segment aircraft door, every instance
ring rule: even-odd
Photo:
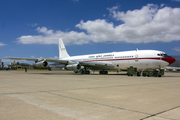
[[[161,59],[157,61],[156,64],[160,69],[161,67],[161,62],[162,58],[159,58]]]
[[[135,61],[138,62],[138,54],[136,54],[135,57]]]

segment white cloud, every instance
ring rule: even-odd
[[[180,14],[180,8],[163,7],[162,4],[160,8],[156,5],[152,4],[147,4],[149,5],[144,6],[140,9],[132,10],[125,12],[118,11],[118,5],[111,8],[107,8],[109,11],[111,16],[118,21],[122,21],[123,23],[115,26],[112,22],[108,22],[104,19],[89,20],[85,22],[82,19],[79,24],[76,25],[76,27],[82,30],[84,30],[87,32],[75,32],[77,31],[64,32],[60,30],[55,31],[44,27],[38,27],[36,30],[42,35],[34,35],[22,36],[17,39],[19,43],[26,44],[57,44],[59,38],[63,37],[65,44],[83,44],[91,42],[89,41],[96,42],[118,42],[137,43],[162,42],[180,41]]]
[[[172,50],[174,50],[180,52],[180,47],[176,47],[172,48]]]
[[[107,8],[109,11],[113,13],[114,11],[118,9],[118,6],[114,6],[111,8]]]
[[[71,0],[74,2],[79,2],[79,0]]]
[[[158,7],[157,5],[149,4],[147,6],[143,6],[142,9],[130,11],[129,9],[126,13],[124,12],[116,11],[117,8],[118,10],[118,6],[110,8],[109,9],[109,10],[113,17],[114,18],[117,20],[123,21],[125,24],[126,25],[130,26],[130,27],[143,25],[152,21],[153,17],[157,11],[157,7]]]
[[[165,4],[161,4],[160,8],[161,6],[161,8],[165,6]]]
[[[9,64],[14,62],[14,60],[2,59],[2,62],[4,62],[4,64]]]
[[[0,46],[5,46],[7,44],[4,44],[1,42],[0,41]]]
[[[87,34],[91,41],[96,42],[104,42],[113,40],[117,39],[115,35],[116,33],[116,31],[113,25],[113,23],[109,23],[104,20],[96,19],[98,20],[92,21],[88,21],[86,22],[82,21],[78,24],[75,26],[81,29],[83,29],[87,31]]]
[[[171,0],[173,1],[180,2],[180,0]]]
[[[68,32],[63,32],[59,30],[58,31],[50,30],[49,30],[45,27],[41,27],[43,28],[38,27],[36,30],[40,33],[42,33],[42,35],[37,35],[31,36],[33,35],[22,36],[16,39],[19,41],[17,41],[18,43],[27,44],[57,44],[59,39],[63,37],[63,41],[64,39],[65,44],[84,44],[89,42],[88,37],[85,33],[81,32],[72,31]]]
[[[18,63],[16,62],[23,63],[34,64],[34,61],[30,61],[18,60],[14,60],[2,59],[2,63],[3,61],[6,66],[6,64],[9,65],[11,63],[15,63],[13,62]]]
[[[31,23],[33,24],[27,24],[32,27],[35,27],[39,24],[35,23]]]

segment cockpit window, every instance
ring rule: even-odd
[[[171,57],[166,54],[162,53],[163,54],[157,54],[158,56],[167,57]]]

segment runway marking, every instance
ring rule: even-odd
[[[172,108],[158,113],[154,114],[151,115],[141,119],[139,120],[145,120],[145,119],[153,117],[161,114],[175,109],[180,108],[180,106],[179,106]],[[173,120],[175,119],[170,118],[166,118],[166,119]],[[165,117],[158,116],[158,117],[165,118]]]
[[[139,113],[150,115],[150,114],[138,111],[128,109],[119,107],[117,107],[105,104],[98,103],[90,101],[88,101],[80,99],[67,96],[57,94],[53,93],[51,93],[47,92],[50,94],[63,97],[66,98],[72,99],[80,101],[94,104],[107,107],[118,109],[123,110],[134,112]]]
[[[33,105],[35,106],[58,114],[61,115],[74,118],[78,120],[97,120],[105,116],[106,114],[97,115],[93,116],[92,115],[88,115],[88,110],[87,112],[83,111],[75,111],[69,108],[61,107],[54,106],[47,103],[43,101],[38,100],[32,97],[26,96],[28,95],[12,94],[6,94],[6,96],[11,97],[13,97],[21,100],[28,104]],[[175,107],[158,113],[154,114],[145,113],[143,112],[129,109],[118,107],[113,106],[105,104],[98,103],[90,101],[88,101],[80,99],[67,96],[57,94],[48,92],[43,92],[45,93],[58,96],[65,98],[71,99],[83,102],[90,103],[96,105],[100,105],[101,107],[105,107],[117,109],[125,111],[127,111],[149,115],[146,117],[139,120],[144,120],[155,116],[160,117],[158,118],[163,118],[171,120],[173,120],[173,119],[160,116],[156,116],[175,109],[180,108],[180,106]]]
[[[16,98],[21,100],[28,104],[36,106],[36,107],[51,111],[52,112],[56,113],[60,115],[69,117],[79,120],[99,120],[103,115],[104,114],[98,115],[88,115],[88,111],[77,111],[76,109],[76,111],[69,108],[62,107],[58,107],[53,105],[51,105],[43,101],[35,99],[36,98],[30,97],[26,95],[12,94],[14,95],[7,95],[5,96]]]
[[[22,94],[27,93],[36,93],[43,92],[45,93],[54,95],[62,97],[71,99],[76,100],[93,104],[98,105],[105,107],[115,108],[116,109],[128,111],[145,114],[147,115],[147,117],[140,119],[143,120],[156,116],[156,117],[164,118],[164,117],[157,116],[158,115],[169,111],[180,107],[180,106],[177,106],[177,107],[154,114],[150,114],[139,111],[132,110],[124,108],[113,106],[105,104],[98,103],[90,101],[88,101],[76,98],[66,96],[52,93],[50,92],[61,91],[77,90],[92,89],[108,88],[119,87],[133,86],[146,85],[157,84],[174,83],[179,83],[179,81],[163,82],[157,82],[153,83],[149,82],[150,83],[135,84],[119,85],[115,85],[107,86],[97,87],[81,88],[71,89],[57,90],[39,91],[33,88],[29,87],[25,87],[22,85],[20,85],[13,83],[6,82],[2,81],[5,83],[20,87],[28,89],[35,90],[34,92],[23,92],[7,93],[3,93],[0,95],[8,95],[6,96],[17,98],[27,103],[41,108],[44,109],[51,111],[55,113],[69,117],[72,117],[79,120],[79,118],[81,118],[81,119],[80,120],[84,120],[97,119],[101,117],[103,117],[103,115],[97,116],[91,116],[83,117],[81,116],[86,116],[87,113],[84,111],[74,111],[71,109],[63,107],[59,107],[48,104],[42,101],[37,100]],[[172,120],[171,118],[165,118],[167,119]],[[86,118],[88,117],[89,119]],[[101,81],[103,81],[102,79]],[[20,95],[17,95],[18,94]]]
[[[127,111],[138,113],[144,114],[148,115],[148,116],[142,119],[139,120],[145,120],[147,118],[155,116],[168,111],[175,109],[180,107],[180,106],[173,108],[172,108],[168,110],[163,111],[152,115],[152,114],[147,113],[139,111],[129,109],[125,108],[117,107],[105,104],[98,103],[90,101],[88,101],[80,99],[67,96],[57,94],[53,93],[45,92],[51,94],[58,96],[61,96],[62,97],[76,100],[89,103],[102,106],[116,109]],[[171,120],[174,120],[170,118],[161,117],[163,116],[158,116],[159,118],[163,118]]]
[[[8,93],[4,93],[2,94],[10,97],[14,97],[19,99],[22,100],[27,103],[41,108],[44,109],[51,111],[55,113],[69,117],[75,118],[79,120],[91,120],[92,117],[93,117],[93,119],[99,118],[100,116],[102,117],[103,115],[98,116],[88,116],[89,119],[87,119],[87,117],[82,118],[83,115],[84,116],[87,114],[83,111],[74,111],[71,109],[62,107],[58,107],[50,105],[42,101],[39,101],[27,96],[21,94],[30,93],[36,93],[43,92],[49,94],[50,94],[58,96],[75,100],[84,102],[93,104],[98,105],[105,107],[107,107],[121,110],[134,112],[149,115],[146,117],[141,119],[141,120],[145,120],[146,119],[160,114],[177,108],[180,107],[180,106],[164,111],[154,114],[145,113],[143,112],[129,109],[118,107],[113,106],[105,104],[98,103],[90,101],[88,101],[80,99],[67,96],[56,94],[50,92],[59,91],[68,91],[66,90],[49,90],[51,91],[46,91],[28,92],[24,92]],[[90,89],[105,88],[112,87],[129,86],[136,86],[141,84],[135,84],[133,85],[120,85],[112,86],[100,87],[88,88],[70,89],[68,90],[73,90]],[[165,83],[173,83],[171,82],[162,82],[158,83],[154,83],[156,84]],[[165,117],[157,116],[160,118],[164,118]],[[151,83],[145,83],[148,84],[153,84]],[[167,119],[171,120],[172,119],[166,118]],[[29,88],[27,89],[31,89],[33,88]],[[177,81],[172,81],[175,82]],[[78,118],[80,118],[81,116],[81,119]],[[20,87],[22,87],[21,85]]]
[[[55,90],[41,91],[27,92],[20,92],[6,93],[1,93],[2,95],[7,94],[17,94],[30,93],[45,92],[51,92],[64,91],[79,90],[92,89],[107,88],[120,87],[133,86],[146,85],[157,84],[172,83],[179,83],[179,81],[173,81],[169,82],[162,82],[150,83],[136,84],[121,85],[114,85],[108,86],[96,87],[82,88],[68,89],[59,90]],[[26,87],[19,85],[6,82],[2,82],[5,83],[7,83],[15,86],[22,87],[27,89],[36,90],[34,88]]]

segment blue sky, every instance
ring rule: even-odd
[[[51,57],[53,58],[58,57],[58,40],[62,36],[68,52],[71,56],[78,55],[98,53],[118,51],[123,51],[139,49],[151,49],[163,51],[170,55],[180,55],[180,0],[52,0],[0,0],[0,59],[7,56],[14,57],[29,57],[27,58],[36,57],[34,58],[43,57]],[[8,60],[2,60],[6,63],[11,62]]]

